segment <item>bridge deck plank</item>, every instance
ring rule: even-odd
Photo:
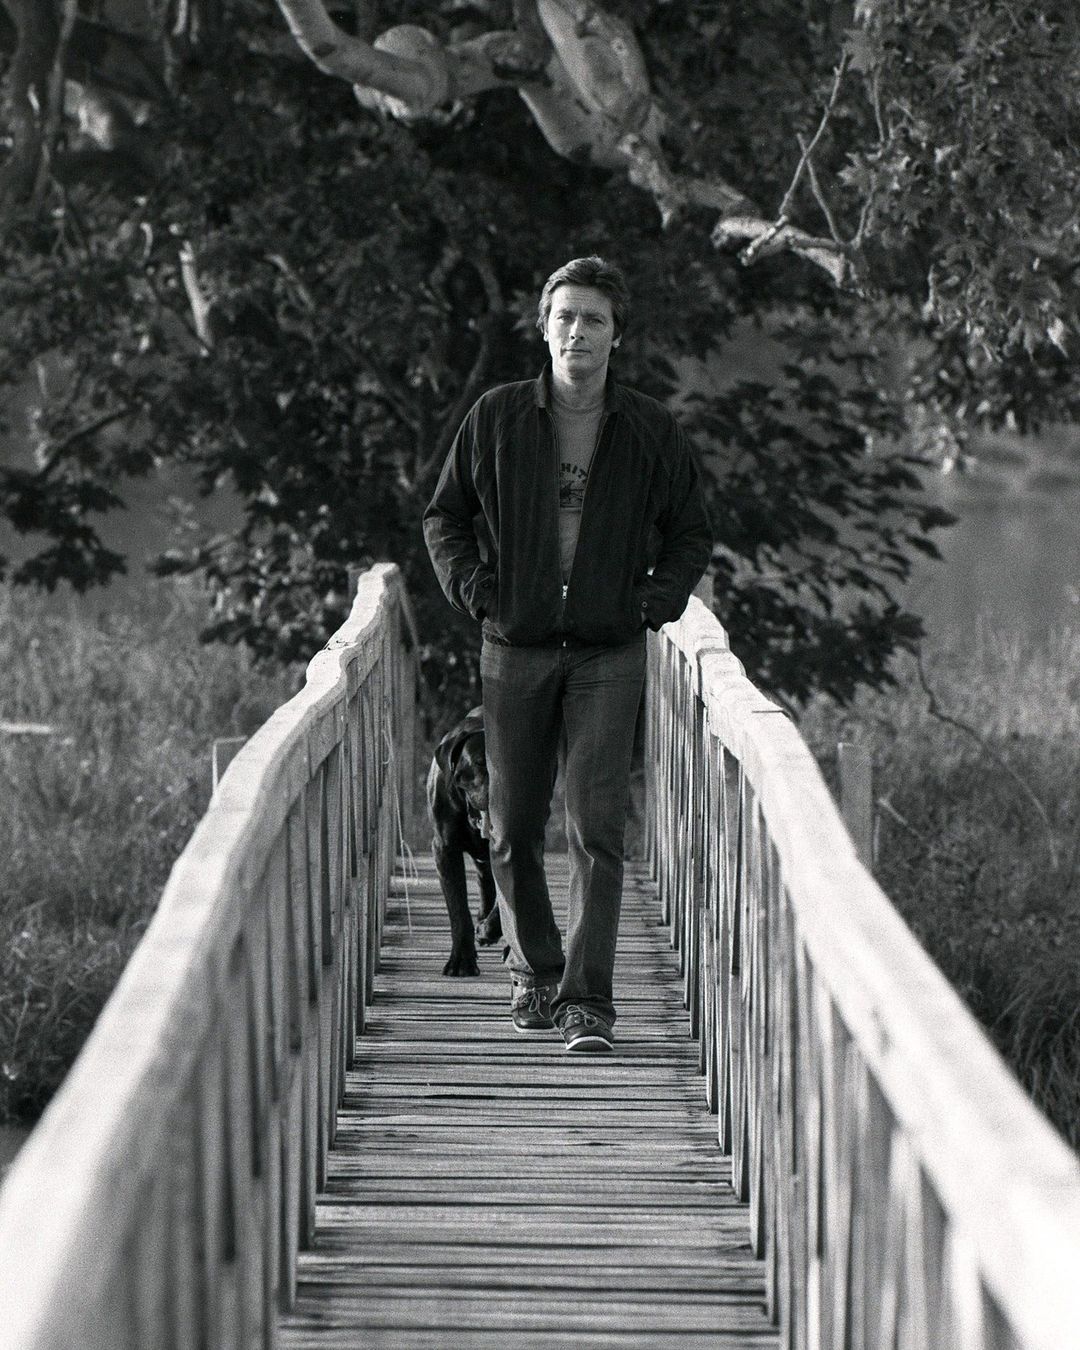
[[[374,999],[346,1090],[325,1193],[319,1198],[315,1250],[301,1255],[296,1309],[281,1319],[280,1341],[285,1350],[385,1347],[527,1350],[531,1347],[706,1346],[730,1350],[773,1350],[778,1339],[764,1312],[765,1273],[750,1251],[746,1210],[730,1190],[730,1164],[717,1150],[715,1120],[708,1114],[681,998],[677,963],[658,920],[654,891],[639,865],[628,867],[616,981],[619,1010],[616,1054],[610,1058],[567,1056],[557,1036],[523,1037],[513,1031],[508,1018],[508,979],[497,948],[480,951],[481,977],[455,981],[438,976],[448,944],[446,916],[430,860],[422,858],[418,878],[394,883]],[[555,895],[565,879],[565,859],[548,860]]]

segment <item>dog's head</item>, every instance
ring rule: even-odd
[[[464,798],[470,822],[480,833],[486,834],[486,814],[488,810],[489,783],[483,731],[476,731],[463,738],[453,760],[452,775],[454,785]]]

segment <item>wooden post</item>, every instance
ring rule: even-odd
[[[845,824],[854,842],[858,856],[865,866],[872,868],[874,864],[873,764],[870,752],[866,747],[853,742],[839,742],[838,747],[841,811]]]
[[[212,792],[216,790],[222,776],[231,761],[248,738],[240,737],[215,738],[212,747]]]

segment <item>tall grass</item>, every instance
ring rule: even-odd
[[[877,878],[931,956],[960,993],[1034,1099],[1074,1148],[1080,1146],[1080,635],[1066,630],[1038,644],[984,630],[972,650],[927,650],[921,676],[914,660],[898,665],[899,689],[862,697],[845,713],[823,698],[806,710],[800,727],[829,777],[835,777],[837,741],[858,740],[872,750],[877,808]]]
[[[89,618],[89,605],[73,602],[65,609],[24,592],[0,587],[0,723],[47,725],[51,732],[0,731],[0,1121],[32,1120],[44,1106],[74,1058],[154,909],[170,868],[206,806],[210,789],[210,745],[216,736],[248,735],[296,688],[297,672],[259,673],[241,650],[200,646],[196,635],[206,604],[191,586],[172,582],[158,585],[136,613]]]

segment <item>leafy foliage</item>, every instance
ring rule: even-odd
[[[648,198],[619,175],[555,157],[513,90],[497,90],[411,126],[358,110],[349,89],[302,61],[268,8],[236,1],[211,53],[173,76],[173,104],[154,116],[126,173],[80,175],[84,141],[69,127],[46,211],[10,211],[0,248],[0,381],[12,387],[39,372],[32,466],[0,468],[0,511],[16,528],[45,536],[46,546],[15,573],[17,580],[94,585],[124,566],[97,538],[95,515],[121,503],[125,479],[177,459],[194,468],[204,493],[237,493],[242,517],[232,532],[167,548],[161,570],[203,573],[216,597],[206,636],[245,644],[269,660],[308,655],[343,617],[349,567],[391,556],[405,568],[429,645],[427,668],[436,699],[462,703],[475,676],[474,635],[442,602],[421,544],[419,519],[450,437],[471,399],[495,381],[534,375],[542,353],[531,327],[535,297],[547,272],[571,255],[598,250],[620,261],[632,279],[636,305],[618,373],[660,397],[678,398],[692,369],[701,375],[683,409],[716,483],[716,604],[752,674],[789,699],[887,682],[890,654],[917,641],[921,626],[896,600],[915,554],[928,553],[945,518],[921,500],[912,433],[946,419],[1036,422],[1073,406],[1076,376],[1060,350],[1072,330],[1075,173],[1071,116],[1053,79],[1072,11],[1062,4],[1021,6],[1029,49],[992,3],[860,5],[855,26],[832,6],[769,0],[752,8],[623,0],[608,7],[634,27],[667,116],[664,149],[680,173],[728,177],[771,211],[783,203],[810,230],[833,230],[861,256],[863,290],[840,293],[803,261],[779,255],[749,268],[712,244],[707,213],[687,211],[664,230]],[[509,6],[387,2],[367,7],[374,29],[420,19],[448,38],[509,21]],[[756,333],[774,352],[761,371],[739,381],[724,373]],[[796,174],[801,149],[819,129],[812,170]]]

